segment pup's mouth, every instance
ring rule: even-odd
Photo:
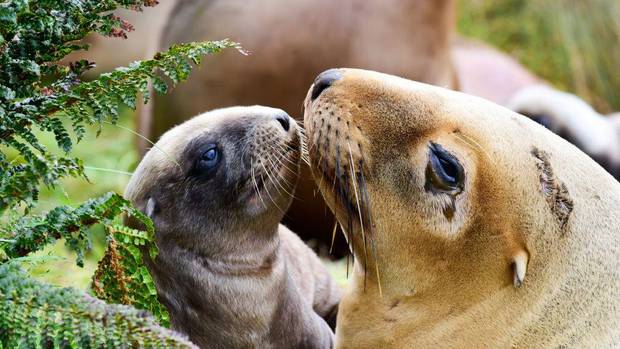
[[[243,200],[253,202],[264,208],[274,206],[284,213],[293,198],[299,175],[299,170],[301,161],[302,147],[300,132],[295,124],[295,131],[288,135],[284,136],[280,133],[272,132],[258,136],[259,141],[253,145],[252,152],[249,156],[249,170],[247,182],[249,196]]]

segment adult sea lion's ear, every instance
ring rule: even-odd
[[[523,284],[527,270],[528,263],[529,257],[528,253],[524,250],[518,250],[512,257],[513,282],[514,286],[518,289]]]

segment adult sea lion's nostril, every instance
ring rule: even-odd
[[[311,96],[311,100],[314,101],[324,90],[328,88],[332,85],[334,81],[336,81],[340,79],[342,75],[339,70],[335,69],[331,69],[325,71],[318,75],[314,82],[314,85]]]

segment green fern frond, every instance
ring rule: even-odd
[[[169,326],[169,316],[167,310],[159,303],[154,282],[144,263],[144,258],[156,258],[157,251],[152,232],[136,230],[121,225],[106,226],[108,243],[106,252],[97,269],[92,279],[92,289],[97,297],[109,303],[132,305],[137,308],[147,310],[157,318],[160,324]]]
[[[6,241],[0,241],[0,249],[10,258],[25,256],[42,249],[46,246],[60,239],[65,239],[67,247],[77,254],[77,264],[81,266],[84,254],[90,247],[90,239],[87,233],[87,228],[95,224],[111,224],[113,219],[123,213],[127,213],[141,220],[152,234],[152,226],[149,220],[132,207],[130,203],[121,196],[115,193],[107,193],[98,198],[89,200],[78,207],[60,206],[55,208],[44,215],[33,215],[22,217],[0,229],[0,236]]]
[[[6,263],[0,266],[0,347],[5,348],[194,348],[197,347],[179,334],[158,325],[154,318],[144,311],[138,311],[129,306],[117,305],[108,305],[103,302],[71,288],[61,288],[44,284],[32,279],[15,263]]]
[[[67,152],[71,150],[73,143],[66,128],[57,115],[69,116],[73,129],[78,131],[78,137],[82,137],[85,124],[117,123],[119,110],[123,104],[135,109],[135,97],[139,92],[148,97],[147,85],[154,78],[159,91],[168,91],[166,83],[158,76],[160,72],[169,78],[173,85],[187,78],[191,68],[190,62],[198,63],[204,55],[216,53],[226,48],[238,48],[238,44],[228,40],[214,42],[194,43],[173,46],[166,52],[158,54],[154,59],[136,62],[126,68],[120,68],[110,73],[101,75],[98,79],[74,85],[66,91],[53,84],[47,93],[18,102],[5,103],[0,109],[0,144],[16,149],[24,156],[24,162],[13,163],[0,159],[0,173],[4,173],[0,181],[0,212],[9,207],[22,203],[32,207],[36,199],[41,182],[48,186],[53,186],[62,178],[68,176],[84,176],[84,170],[81,162],[77,159],[66,156],[56,156],[47,151],[29,131],[33,124],[39,125],[42,130],[53,132],[60,148]],[[16,135],[26,139],[27,143],[17,141]]]

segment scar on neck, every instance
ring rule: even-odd
[[[551,210],[559,224],[562,233],[566,231],[567,224],[574,205],[567,188],[565,184],[558,179],[555,175],[550,162],[548,153],[544,151],[534,147],[530,153],[538,160],[536,164],[539,174],[539,178],[541,185],[541,190]]]

